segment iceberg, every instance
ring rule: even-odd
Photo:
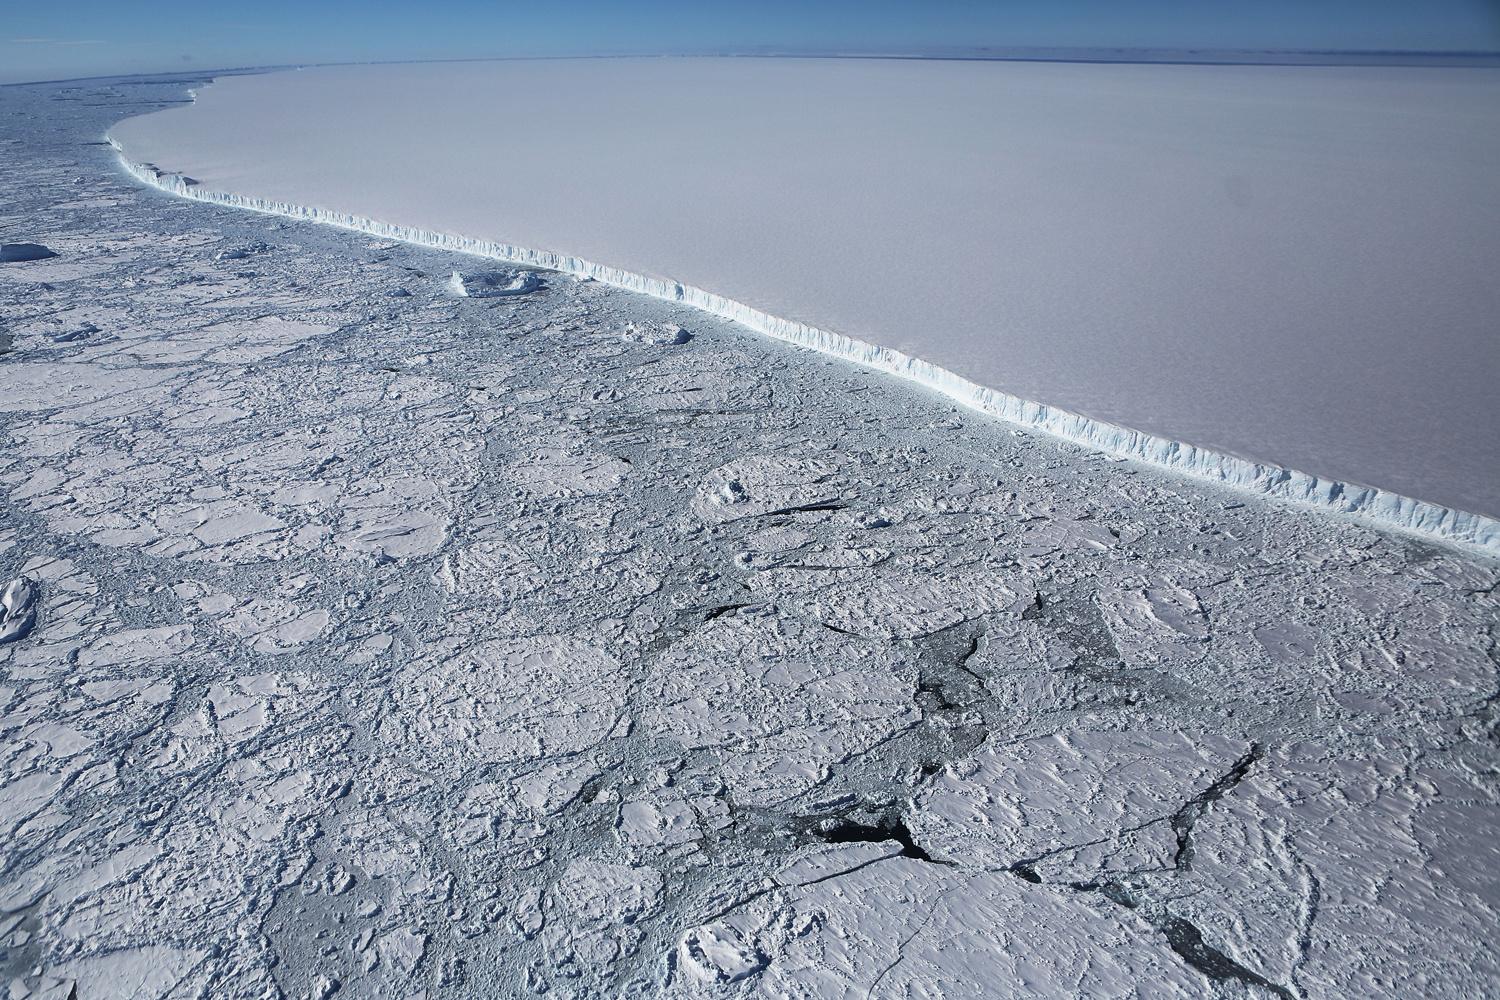
[[[194,106],[124,121],[109,134],[130,173],[181,197],[350,228],[378,236],[586,278],[708,311],[761,333],[920,383],[968,407],[1111,455],[1456,542],[1500,550],[1500,456],[1494,411],[1496,291],[1477,277],[1500,241],[1500,198],[1476,168],[1492,150],[1500,72],[1209,67],[960,66],[826,60],[602,60],[584,65],[342,68],[235,78],[204,89]],[[459,82],[523,93],[542,124],[517,130],[452,132],[427,97],[464,91]],[[1392,205],[1359,213],[1329,184],[1376,153],[1390,162],[1361,180],[1389,185]],[[351,166],[385,122],[400,139],[375,157],[392,188]],[[995,105],[996,126],[966,133],[939,96],[978,122],[967,87]],[[304,149],[259,116],[295,104],[296,135],[330,131]],[[807,126],[817,113],[878,134],[824,139]],[[807,93],[786,127],[760,105],[789,90]],[[898,163],[872,181],[852,159],[879,147]],[[1132,130],[1110,130],[1088,102],[1139,113]],[[1008,130],[1044,150],[1014,163],[1000,155]],[[445,182],[394,168],[409,161],[442,162]],[[1042,206],[1031,211],[1015,193],[986,186],[991,168]],[[1142,177],[1168,141],[1173,177]],[[1454,115],[1432,121],[1415,112],[1446,94]],[[1404,127],[1430,139],[1425,149],[1392,148]],[[799,185],[764,189],[790,159]],[[1122,206],[1101,222],[1066,204]],[[1068,253],[1089,265],[1107,263],[1093,289]],[[1037,108],[1073,116],[1065,125],[1039,127]],[[1080,298],[1090,304],[1082,327],[1063,326]],[[907,128],[915,154],[879,129]],[[1223,134],[1243,127],[1267,152]],[[1183,308],[1202,314],[1202,328],[1183,328]],[[1064,173],[1055,185],[1038,173],[1051,164]],[[1183,192],[1180,206],[1164,201],[1163,187]],[[1115,157],[1098,173],[1077,163]],[[997,223],[992,199],[1014,213]],[[1430,314],[1411,330],[1416,303]]]

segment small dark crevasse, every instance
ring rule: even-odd
[[[826,501],[821,501],[800,505],[791,506],[766,512],[762,517],[769,517],[790,515],[798,513],[827,512],[841,511],[847,509],[848,505],[840,502]]]
[[[1170,823],[1177,845],[1173,867],[1180,872],[1191,868],[1194,852],[1192,836],[1195,825],[1218,801],[1239,785],[1264,755],[1264,747],[1257,743],[1250,746],[1249,750],[1232,765],[1230,769],[1205,790],[1186,802],[1171,818]]]
[[[741,609],[752,606],[747,603],[739,603],[735,604],[728,604],[708,609],[707,610],[704,617],[705,622],[714,620],[727,615],[731,615]]]
[[[863,823],[844,817],[833,817],[817,821],[811,827],[809,832],[818,839],[831,844],[867,842],[871,843],[894,842],[902,847],[899,855],[928,863],[951,866],[953,862],[933,858],[926,850],[916,843],[903,819],[886,817],[871,823]]]
[[[943,684],[933,679],[923,678],[917,683],[917,692],[918,696],[925,695],[932,699],[938,709],[942,711],[949,711],[963,707],[960,703],[953,701],[948,695]]]

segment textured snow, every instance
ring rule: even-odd
[[[0,273],[0,322],[15,340],[0,366],[0,996],[57,998],[884,997],[1464,998],[1496,994],[1500,567],[1493,558],[1169,475],[978,417],[899,380],[778,343],[671,303],[545,274],[526,296],[454,296],[458,255],[161,195],[119,172],[109,146],[88,144],[116,117],[183,93],[167,82],[0,88],[0,141],[17,163],[0,176],[0,199],[64,260],[16,262]],[[690,325],[691,340],[622,336]]]
[[[1500,247],[1500,71],[1289,67],[1125,66],[812,60],[597,61],[342,68],[229,78],[199,92],[199,104],[125,122],[110,132],[129,157],[193,177],[186,193],[379,229],[382,233],[572,270],[704,307],[771,333],[909,375],[979,407],[1110,450],[1459,537],[1500,535],[1441,509],[1500,515],[1500,431],[1494,405],[1500,292],[1488,276]],[[484,126],[476,107],[524,105],[526,127]]]

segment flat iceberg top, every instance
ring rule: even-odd
[[[111,131],[129,158],[185,174],[214,190],[350,213],[406,226],[545,249],[706,289],[764,311],[917,356],[988,387],[1194,445],[1485,514],[1500,514],[1500,281],[1500,70],[1157,66],[859,60],[636,59],[345,67],[227,78],[200,92],[196,104],[126,121]]]

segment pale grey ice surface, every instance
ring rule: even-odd
[[[45,243],[60,256],[0,267],[0,323],[13,341],[0,366],[0,979],[11,997],[197,997],[1480,997],[1500,989],[1496,711],[1500,567],[1492,560],[1166,477],[975,417],[902,382],[787,347],[669,305],[545,273],[525,295],[457,296],[450,275],[477,276],[492,264],[170,198],[119,175],[99,133],[119,115],[181,97],[177,84],[128,82],[0,89],[4,238]]]
[[[1500,515],[1500,282],[1500,69],[1120,65],[866,60],[636,59],[323,68],[225,79],[201,90],[197,105],[124,122],[111,131],[133,159],[190,175],[206,188],[555,252],[701,288],[770,314],[908,353],[990,388],[1169,439],[1481,514]]]

